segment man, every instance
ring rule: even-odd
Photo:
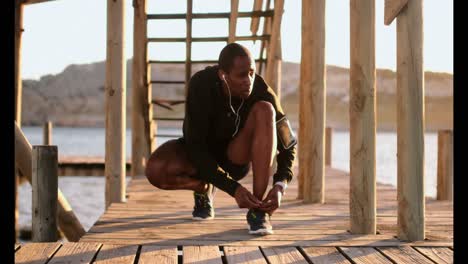
[[[233,197],[240,208],[248,208],[247,219],[250,234],[264,235],[273,233],[269,217],[280,205],[282,195],[293,176],[292,167],[296,152],[296,138],[275,93],[265,82],[262,77],[256,74],[255,62],[247,48],[235,43],[230,43],[221,51],[217,65],[208,67],[194,74],[189,82],[183,127],[183,137],[168,141],[155,150],[148,161],[146,169],[146,175],[150,183],[159,188],[168,190],[185,189],[194,191],[195,206],[192,214],[194,220],[204,220],[213,219],[215,214],[213,204],[215,186]],[[253,178],[253,194],[237,182],[248,174],[248,172],[252,162]],[[265,197],[270,175],[270,168],[277,150],[277,170],[273,177],[273,185]]]

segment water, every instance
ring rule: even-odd
[[[104,177],[59,177],[58,182],[59,187],[71,205],[74,211],[86,230],[90,228],[104,211],[104,202],[105,184]],[[105,148],[105,130],[101,128],[73,128],[53,127],[52,144],[58,146],[59,156],[104,156]],[[395,132],[378,132],[376,140],[376,170],[378,182],[396,186],[397,180],[397,159],[396,155],[397,145],[397,137]],[[437,173],[437,133],[425,133],[425,188],[426,196],[435,197],[436,193]],[[349,131],[334,131],[332,146],[332,166],[349,172]],[[31,184],[23,184],[18,189],[20,208],[20,217],[19,221],[20,227],[31,227]],[[31,144],[36,145],[42,144],[42,127],[23,127],[23,131]],[[131,130],[126,131],[126,156],[128,160],[131,156]],[[183,134],[179,129],[158,128],[158,133],[171,134]],[[157,146],[165,142],[172,138],[158,138]],[[127,177],[128,182],[131,177]]]

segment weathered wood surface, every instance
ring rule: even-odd
[[[386,247],[382,248],[368,247],[308,247],[286,246],[281,247],[235,246],[227,246],[221,247],[214,245],[206,246],[181,246],[178,251],[177,246],[160,246],[142,243],[130,245],[89,243],[30,243],[21,247],[15,254],[15,263],[30,264],[57,263],[129,263],[142,264],[149,263],[174,264],[178,263],[215,264],[225,263],[229,264],[248,263],[254,264],[273,263],[308,263],[321,264],[336,263],[340,264],[359,263],[366,263],[370,264],[379,263],[453,263],[453,251],[446,247],[417,247],[418,251],[411,247]],[[418,252],[421,248],[425,252]]]
[[[245,216],[247,210],[238,208],[233,198],[219,190],[215,196],[214,202],[216,218],[207,222],[191,221],[191,214],[193,206],[193,194],[189,191],[166,191],[157,189],[150,184],[145,177],[139,177],[131,181],[128,187],[128,200],[125,204],[113,203],[82,239],[81,241],[122,244],[152,244],[161,246],[188,245],[249,246],[367,246],[371,247],[411,245],[418,246],[453,246],[453,203],[449,201],[438,201],[432,198],[426,198],[426,233],[428,240],[411,243],[395,239],[397,224],[397,203],[396,190],[393,186],[377,184],[377,235],[354,235],[348,232],[350,225],[349,202],[349,173],[326,167],[326,204],[305,204],[296,198],[298,190],[297,179],[293,179],[283,199],[282,206],[271,216],[275,234],[259,237],[248,234]],[[252,191],[252,171],[240,182]],[[293,172],[297,175],[298,167],[294,165]]]

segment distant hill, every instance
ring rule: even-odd
[[[51,120],[55,126],[94,126],[103,127],[105,123],[105,105],[104,94],[105,72],[105,62],[98,62],[88,64],[70,65],[57,75],[46,75],[37,80],[23,80],[23,125],[41,125],[47,120]],[[453,75],[445,73],[425,72],[426,130],[451,129],[453,121]],[[348,129],[349,77],[349,69],[329,65],[327,69],[327,125],[340,129]],[[396,117],[396,75],[394,71],[378,69],[377,74],[377,120],[379,129],[388,130],[394,130]],[[282,105],[292,122],[297,123],[298,111],[299,81],[300,65],[296,63],[283,62],[282,69],[283,76],[282,83]],[[184,65],[158,65],[152,69],[152,79],[165,80],[183,80],[184,72]],[[158,97],[176,99],[184,99],[183,85],[160,85],[153,88],[153,97]],[[131,60],[127,60],[127,126],[131,127]],[[169,111],[155,106],[155,115],[162,116],[183,116],[184,104],[175,107],[175,111]],[[195,65],[193,73],[201,69],[207,65]]]

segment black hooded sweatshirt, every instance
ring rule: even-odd
[[[229,176],[228,172],[224,171],[218,164],[215,157],[221,151],[225,151],[236,129],[235,122],[236,116],[232,113],[229,103],[229,97],[224,94],[222,88],[222,82],[218,76],[218,65],[207,67],[193,75],[189,82],[183,126],[183,135],[182,139],[185,143],[189,159],[198,171],[195,177],[210,183],[234,197],[236,189],[240,184]],[[270,102],[276,111],[276,122],[286,116],[273,89],[268,86],[260,75],[255,74],[253,89],[249,97],[245,100],[239,112],[240,120],[238,131],[242,129],[249,113],[254,103],[262,100]],[[284,149],[278,138],[277,151],[277,170],[273,177],[273,183],[280,181],[287,183],[291,181],[293,176],[292,167],[296,152],[296,144],[288,149]],[[237,111],[242,99],[236,97],[231,97],[232,106]]]

